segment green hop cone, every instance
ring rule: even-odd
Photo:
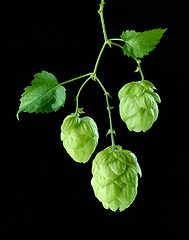
[[[67,116],[64,120],[61,126],[61,140],[63,141],[63,145],[69,155],[77,162],[82,163],[86,163],[89,159],[93,153],[98,143],[98,139],[99,137],[97,125],[93,119],[89,117],[86,117],[80,118],[73,113],[73,114]]]
[[[125,122],[129,130],[132,131],[138,132],[142,131],[144,132],[151,128],[153,124],[157,119],[159,111],[158,108],[157,102],[161,103],[161,100],[158,94],[154,92],[154,89],[156,89],[152,83],[146,80],[142,81],[134,82],[131,82],[123,86],[120,90],[118,94],[118,95],[120,102],[119,108],[120,114],[121,119]]]
[[[138,165],[136,156],[131,152],[127,150],[122,150],[121,146],[116,145],[116,150],[112,150],[112,146],[109,147],[98,153],[93,161],[92,168],[92,174],[93,176],[91,182],[95,195],[98,199],[103,204],[104,208],[108,209],[109,208],[113,211],[119,210],[122,211],[129,207],[132,203],[137,195],[138,177],[138,172],[142,177],[142,173],[139,165]]]

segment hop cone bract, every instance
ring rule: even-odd
[[[74,114],[72,114],[67,116],[64,120],[62,125],[61,126],[61,140],[63,141],[63,145],[69,155],[77,162],[82,163],[80,162],[86,163],[89,159],[94,151],[98,143],[98,139],[99,137],[97,125],[93,119],[89,117],[86,117],[80,118]]]
[[[134,200],[137,194],[138,178],[137,174],[139,173],[141,177],[142,174],[141,170],[137,162],[136,156],[131,152],[127,150],[122,150],[121,146],[116,145],[116,149],[112,151],[112,146],[109,147],[102,151],[98,153],[93,161],[92,168],[92,172],[93,176],[91,182],[95,195],[103,204],[104,208],[108,209],[109,208],[113,211],[119,210],[122,211],[129,207]]]
[[[120,90],[118,94],[118,95],[120,102],[119,108],[120,114],[121,119],[125,122],[127,126],[130,131],[140,132],[141,131],[145,132],[146,130],[150,129],[152,125],[157,119],[159,111],[158,108],[157,102],[161,102],[160,98],[158,94],[154,92],[155,87],[152,83],[146,80],[142,81],[129,83],[123,86]]]

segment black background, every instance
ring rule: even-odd
[[[111,96],[110,105],[115,107],[112,111],[113,127],[116,131],[115,143],[135,153],[144,175],[139,181],[138,194],[133,204],[123,212],[112,212],[103,208],[101,204],[94,196],[90,181],[92,176],[91,171],[91,164],[95,154],[110,145],[110,136],[106,137],[109,126],[105,98],[100,87],[96,82],[90,81],[82,90],[79,100],[79,106],[84,108],[85,114],[93,118],[98,125],[100,137],[98,146],[90,161],[86,164],[79,164],[73,161],[63,148],[60,139],[60,127],[64,118],[69,114],[75,111],[75,97],[83,79],[66,85],[67,95],[65,107],[55,113],[45,114],[37,114],[20,113],[20,122],[15,118],[19,105],[19,100],[24,88],[33,80],[33,75],[44,70],[51,72],[56,76],[59,82],[65,81],[92,71],[103,42],[103,37],[98,9],[100,1],[74,1],[45,3],[43,6],[38,3],[15,4],[4,8],[6,12],[1,31],[3,41],[2,46],[1,84],[2,131],[1,185],[0,228],[8,234],[12,232],[16,235],[36,233],[44,235],[52,233],[64,237],[68,230],[72,234],[89,237],[94,234],[100,237],[107,237],[114,233],[118,237],[144,237],[148,239],[184,239],[188,224],[188,177],[189,157],[187,133],[188,129],[188,79],[187,70],[188,66],[187,55],[187,7],[185,1],[139,1],[107,0],[104,10],[104,16],[108,38],[119,38],[122,31],[129,30],[143,31],[161,27],[168,29],[157,48],[142,60],[142,67],[145,78],[154,83],[163,102],[159,106],[160,113],[158,119],[150,130],[145,133],[137,133],[129,132],[119,116],[117,92],[127,82],[140,80],[140,73],[134,73],[137,64],[131,59],[124,56],[121,50],[114,45],[111,49],[107,46],[100,61],[97,74]]]

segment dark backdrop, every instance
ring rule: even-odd
[[[184,239],[188,223],[188,163],[189,157],[187,133],[188,129],[188,77],[186,73],[188,65],[186,57],[188,39],[186,30],[188,18],[184,1],[139,1],[107,0],[104,11],[107,34],[109,38],[119,37],[122,31],[129,30],[143,31],[161,27],[168,29],[157,48],[142,60],[142,68],[146,79],[154,83],[163,102],[159,106],[160,113],[158,119],[150,130],[145,133],[130,133],[119,117],[117,93],[122,86],[128,82],[141,80],[139,73],[134,73],[137,64],[131,59],[124,56],[121,50],[114,45],[111,49],[107,46],[100,61],[97,74],[111,96],[110,105],[115,107],[112,111],[113,127],[116,131],[115,141],[125,149],[129,149],[136,154],[144,176],[139,181],[138,194],[133,204],[123,212],[113,212],[104,209],[99,201],[95,198],[90,184],[91,176],[91,164],[95,154],[110,145],[110,136],[105,136],[109,128],[109,124],[104,94],[98,84],[92,81],[87,84],[82,91],[79,100],[79,105],[84,108],[85,113],[96,121],[100,135],[99,143],[95,152],[87,164],[78,164],[71,159],[62,146],[60,139],[60,127],[64,118],[75,110],[75,97],[83,79],[66,85],[67,95],[65,107],[55,113],[45,114],[37,114],[20,113],[20,122],[15,118],[19,105],[19,100],[24,88],[33,80],[33,75],[44,70],[51,72],[56,76],[59,83],[92,71],[103,42],[103,37],[100,19],[97,12],[100,1],[72,1],[46,4],[42,6],[38,3],[17,4],[5,7],[6,12],[1,31],[3,41],[2,46],[2,102],[2,125],[1,190],[1,199],[3,203],[0,208],[0,229],[8,233],[23,234],[40,233],[45,235],[51,232],[60,236],[66,236],[67,230],[73,235],[92,237],[88,234],[106,237],[114,232],[119,237],[144,237],[148,239]]]

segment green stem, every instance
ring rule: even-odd
[[[108,92],[107,92],[105,88],[101,82],[97,77],[98,76],[95,76],[95,80],[97,80],[97,81],[103,90],[105,95],[106,95],[110,96]]]
[[[111,46],[111,44],[115,45],[122,48],[122,46],[118,44],[111,42],[111,40],[113,41],[114,40],[122,41],[122,39],[113,39],[109,40],[108,40],[106,32],[104,19],[103,15],[103,11],[104,5],[105,4],[104,0],[101,0],[100,8],[98,11],[98,12],[100,15],[102,27],[103,31],[104,39],[105,40],[97,59],[94,69],[93,73],[89,73],[69,80],[61,83],[58,85],[61,85],[77,80],[85,77],[90,75],[90,77],[83,83],[78,92],[76,98],[76,106],[75,115],[78,115],[79,110],[78,103],[79,96],[82,89],[87,82],[92,78],[93,80],[97,80],[97,81],[103,90],[106,97],[107,108],[108,112],[110,125],[110,129],[109,131],[111,135],[112,149],[113,150],[117,149],[115,148],[114,135],[113,136],[114,132],[112,125],[111,112],[111,106],[110,108],[108,97],[110,96],[101,82],[97,77],[96,74],[100,59],[105,48],[107,44]]]
[[[93,73],[90,73],[83,75],[76,78],[71,79],[67,81],[63,82],[57,85],[61,85],[72,82],[73,81],[83,78],[92,74]]]
[[[106,97],[107,107],[109,117],[110,127],[111,140],[112,144],[112,150],[113,150],[117,149],[115,147],[114,134],[113,136],[114,132],[112,125],[111,112],[109,103],[108,98],[108,94],[105,94]]]
[[[104,39],[105,40],[100,52],[97,59],[94,69],[93,74],[91,75],[94,80],[98,80],[97,81],[103,90],[106,97],[107,108],[109,117],[110,126],[110,130],[112,146],[112,150],[113,150],[117,149],[115,147],[114,134],[113,136],[114,132],[112,125],[111,112],[108,97],[110,96],[101,82],[97,77],[96,74],[99,62],[103,52],[107,44],[109,44],[111,48],[111,40],[108,40],[106,32],[104,19],[103,15],[103,11],[104,5],[105,4],[104,0],[101,0],[100,8],[98,12],[100,15],[102,27],[103,31]],[[116,44],[112,43],[120,47],[122,47],[121,46],[115,43]]]
[[[124,48],[122,46],[113,42],[110,41],[114,40],[118,40],[123,41],[122,39],[108,39],[110,40],[107,39],[104,43],[102,47],[96,62],[95,67],[93,73],[95,77],[96,74],[98,65],[103,52],[107,44],[109,44],[111,47],[111,44],[115,45],[121,48]]]
[[[123,48],[124,47],[116,43],[112,42],[110,43],[121,48],[122,50]]]
[[[75,114],[77,117],[78,113],[78,99],[81,91],[84,86],[92,77],[91,75],[82,85],[79,90],[76,96],[76,107]]]
[[[123,39],[117,38],[108,39],[111,41],[120,41],[125,42]]]
[[[107,43],[108,42],[104,42],[104,43],[98,57],[95,65],[93,73],[95,77],[97,69],[97,68],[101,57]]]
[[[110,43],[123,49],[123,46],[120,45],[116,43],[112,42],[113,41],[118,41],[125,42],[125,41],[119,38],[111,38],[113,39],[109,39]]]
[[[114,134],[113,136],[114,132],[112,124],[111,113],[111,109],[109,103],[108,97],[110,96],[108,92],[107,92],[105,88],[99,79],[95,76],[95,78],[103,90],[104,92],[104,94],[106,97],[107,108],[109,117],[110,127],[111,140],[112,144],[112,150],[113,150],[117,149],[115,147]]]
[[[144,76],[140,65],[141,61],[137,59],[134,58],[135,62],[136,61],[138,65],[138,71],[140,72],[142,80],[141,78],[141,81],[144,81]]]
[[[104,0],[101,0],[100,6],[100,10],[99,8],[98,12],[100,15],[102,26],[104,37],[105,42],[109,41],[108,40],[106,32],[105,24],[103,14],[103,9],[105,4]]]

